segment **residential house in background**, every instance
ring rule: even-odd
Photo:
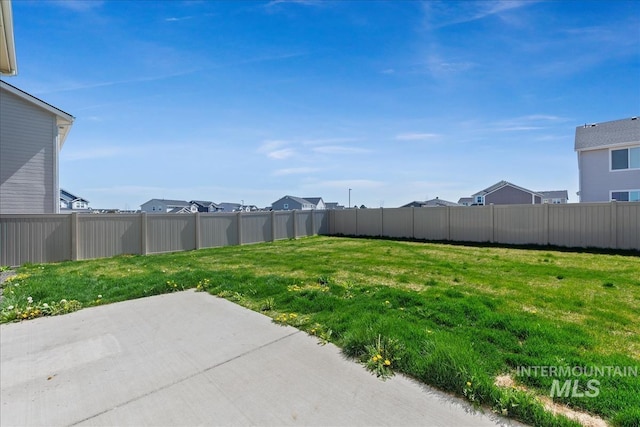
[[[443,199],[439,199],[439,197],[434,198],[436,199],[432,199],[425,201],[414,201],[405,205],[401,206],[402,208],[409,207],[419,207],[417,208],[426,207],[438,207],[455,206],[459,206],[459,204],[454,202],[448,201]]]
[[[338,202],[326,202],[325,205],[325,209],[328,210],[340,210],[345,209],[345,206],[341,205],[340,206]]]
[[[526,204],[538,204],[542,203],[542,195],[538,192],[532,191],[503,180],[483,190],[472,195],[473,202],[472,205],[488,205],[492,204],[497,205]]]
[[[556,191],[541,191],[538,193],[542,194],[542,203],[559,204],[564,204],[568,203],[568,199],[569,199],[567,190],[558,190]]]
[[[89,201],[85,199],[75,195],[61,188],[59,200],[60,200],[60,213],[75,212],[91,212],[92,210],[89,206]]]
[[[188,203],[193,204],[197,205],[197,211],[200,212],[209,212],[209,213],[218,211],[218,205],[213,202],[209,201],[204,201],[192,200]]]
[[[579,202],[640,201],[640,120],[636,116],[624,119],[585,125],[576,127],[574,147],[578,158],[579,182]]]
[[[153,199],[152,199],[141,205],[141,211],[149,213],[194,213],[198,212],[198,204],[192,203],[182,200]]]
[[[458,200],[458,204],[462,206],[471,206],[473,203],[473,198],[471,197],[463,197]]]
[[[272,203],[272,210],[276,211],[283,210],[306,210],[325,209],[325,205],[321,198],[317,197],[303,198],[292,196],[287,195],[276,201]]]
[[[0,214],[23,213],[60,213],[59,164],[59,153],[73,124],[74,117],[36,97],[31,95],[4,81],[0,81]]]

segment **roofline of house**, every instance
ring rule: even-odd
[[[10,0],[0,0],[0,29],[2,30],[0,34],[0,41],[4,46],[3,52],[6,52],[6,57],[1,59],[0,58],[0,63],[7,62],[0,69],[0,74],[9,76],[13,76],[17,75],[17,63],[14,38],[12,11],[11,2]]]
[[[486,189],[479,192],[473,194],[472,197],[473,198],[478,195],[482,195],[485,196],[490,194],[508,185],[520,190],[539,196],[542,196],[542,194],[538,192],[530,190],[527,189],[516,185],[507,181],[505,181],[503,185],[499,186],[494,189],[490,191],[486,192]],[[490,188],[492,187],[487,187]]]
[[[632,146],[640,144],[640,140],[636,141],[631,141],[609,144],[605,144],[593,147],[578,148],[574,148],[575,153],[576,152],[591,151],[598,150],[614,148],[619,147]]]

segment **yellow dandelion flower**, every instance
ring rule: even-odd
[[[472,383],[470,382],[468,382],[466,383],[467,387],[471,387],[472,385]]]
[[[385,359],[384,364],[386,366],[390,366],[391,362],[389,361],[391,360]]]

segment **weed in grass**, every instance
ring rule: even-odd
[[[394,367],[401,358],[400,355],[403,347],[399,341],[394,339],[378,335],[377,340],[372,344],[366,345],[366,358],[364,362],[367,369],[381,379],[386,380],[394,375]]]
[[[606,288],[615,288],[615,284],[614,284],[610,282],[604,282],[602,286]]]
[[[275,299],[272,297],[267,297],[263,302],[260,308],[261,311],[273,311],[275,308]]]

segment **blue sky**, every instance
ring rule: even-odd
[[[286,194],[346,203],[350,187],[352,205],[395,207],[412,201],[436,198],[456,201],[503,179],[532,190],[568,189],[572,203],[577,201],[577,163],[573,145],[576,125],[619,119],[640,114],[640,1],[391,2],[285,1],[260,2],[178,1],[12,1],[19,75],[5,80],[73,115],[76,119],[60,156],[60,186],[91,201],[92,208],[137,208],[151,198],[241,202],[266,206]]]

